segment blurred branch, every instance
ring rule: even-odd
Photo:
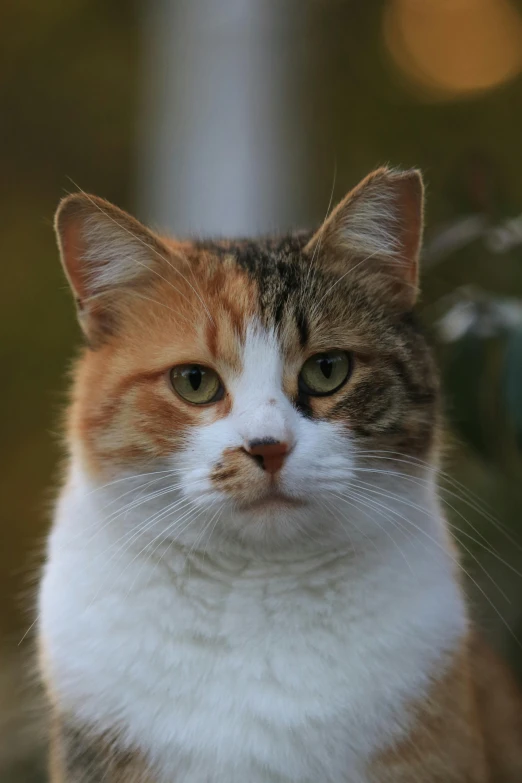
[[[518,457],[522,451],[522,299],[493,293],[476,284],[467,284],[456,287],[430,305],[430,318],[442,350],[441,356],[451,420],[454,428],[473,451],[491,464],[500,463],[503,468],[520,464]],[[495,221],[488,210],[463,215],[439,230],[427,245],[422,264],[429,271],[450,260],[454,271],[457,264],[463,264],[463,274],[456,276],[465,277],[466,264],[475,257],[478,262],[492,258],[491,269],[495,270],[496,258],[504,256],[501,263],[510,266],[516,280],[518,271],[513,268],[514,256],[508,252],[522,246],[522,215]]]
[[[511,329],[522,326],[522,301],[514,298],[503,298],[491,296],[482,290],[471,286],[462,286],[441,301],[442,307],[446,302],[446,311],[436,324],[437,332],[442,341],[446,343],[455,342],[470,333],[483,339],[494,337],[506,333]]]
[[[450,254],[483,237],[487,231],[488,221],[485,216],[479,214],[466,216],[455,221],[440,230],[425,247],[423,254],[423,267],[428,268],[443,260]]]
[[[502,254],[522,244],[522,214],[505,220],[493,226],[485,214],[472,214],[460,218],[440,230],[426,246],[423,256],[424,268],[429,268],[442,261],[450,254],[462,249],[475,241],[482,240],[487,250],[494,254]]]

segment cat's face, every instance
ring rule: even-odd
[[[91,479],[102,484],[133,474],[150,480],[146,491],[155,494],[154,525],[190,542],[208,542],[209,534],[251,543],[279,545],[307,537],[343,534],[348,503],[356,507],[364,482],[372,484],[372,466],[397,459],[412,466],[432,457],[438,388],[429,352],[410,315],[416,292],[416,264],[421,232],[421,189],[418,175],[379,171],[347,197],[315,236],[300,235],[271,241],[182,243],[160,240],[130,218],[104,202],[83,195],[71,197],[60,208],[57,224],[65,267],[79,303],[80,318],[91,344],[78,365],[70,427],[74,447]]]

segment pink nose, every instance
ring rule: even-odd
[[[257,440],[249,442],[246,450],[260,465],[265,470],[271,474],[277,473],[282,467],[289,450],[288,444],[268,438],[263,440]]]

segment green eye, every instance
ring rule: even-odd
[[[344,384],[350,375],[352,363],[350,356],[347,352],[338,350],[312,355],[304,364],[299,375],[299,387],[302,392],[308,395],[321,396],[332,394]]]
[[[173,388],[178,395],[183,399],[193,404],[200,405],[216,402],[222,398],[224,393],[224,389],[220,379],[216,372],[209,368],[196,364],[185,364],[173,368],[170,372],[170,380]]]

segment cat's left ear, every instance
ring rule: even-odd
[[[55,219],[55,226],[63,267],[75,298],[80,323],[91,345],[99,343],[118,326],[118,305],[124,292],[142,286],[159,274],[156,270],[159,262],[167,262],[168,251],[159,238],[130,215],[101,198],[84,193],[75,193],[64,198],[58,208]]]
[[[392,307],[403,310],[412,309],[418,294],[418,264],[423,228],[423,182],[419,170],[398,171],[382,168],[369,175],[341,201],[307,245],[306,250],[316,258],[319,264],[323,264],[342,276],[353,275],[353,279],[362,279],[371,284],[374,294]]]

